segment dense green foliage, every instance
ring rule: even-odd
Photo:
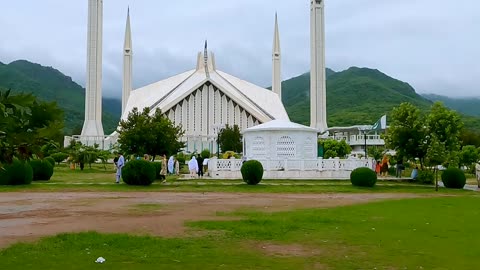
[[[51,157],[47,157],[43,159],[48,162],[54,167],[55,167],[55,165],[56,161]]]
[[[326,140],[320,140],[318,143],[323,145],[324,153],[324,154],[323,158],[327,159],[337,157],[341,158],[345,158],[348,154],[350,154],[352,150],[351,146],[347,144],[345,140],[340,141],[332,139],[328,139]]]
[[[358,168],[352,171],[350,175],[350,180],[353,186],[366,187],[374,187],[377,181],[377,176],[375,172],[369,168],[363,167],[362,168]]]
[[[210,150],[208,149],[204,149],[201,153],[201,157],[205,159],[206,158],[210,158],[211,156]]]
[[[447,163],[451,165],[459,165],[458,153],[460,146],[460,136],[463,125],[458,114],[454,111],[447,108],[440,103],[434,103],[427,114],[422,114],[420,109],[409,103],[403,103],[398,107],[394,108],[391,115],[390,126],[385,138],[387,148],[396,150],[397,155],[412,160],[418,158],[423,168],[424,164],[431,166],[439,165]]]
[[[255,160],[250,160],[243,163],[241,168],[241,172],[243,180],[243,181],[249,185],[257,185],[262,179],[264,171],[262,164],[259,161]]]
[[[462,147],[462,149],[460,153],[460,165],[465,166],[470,166],[474,163],[478,162],[480,158],[480,154],[479,149],[472,145],[467,145]]]
[[[162,163],[160,162],[152,162],[152,164],[155,168],[155,179],[158,180],[162,179],[162,176],[160,174],[162,166]]]
[[[82,171],[85,164],[88,164],[91,169],[92,164],[100,160],[104,166],[105,170],[109,158],[113,157],[112,156],[111,152],[104,150],[99,149],[99,145],[95,144],[94,146],[90,146],[84,145],[81,142],[72,140],[69,146],[65,149],[68,153],[70,162],[79,163]]]
[[[7,164],[0,169],[0,185],[26,185],[31,183],[33,179],[33,172],[32,168],[28,162],[22,161],[17,159],[13,159],[12,163]]]
[[[33,170],[33,180],[36,181],[46,181],[50,180],[54,172],[54,168],[52,164],[49,161],[36,159],[30,161],[30,164]]]
[[[48,101],[56,101],[61,109],[65,111],[64,119],[65,125],[65,132],[70,135],[74,129],[77,129],[75,133],[78,133],[84,120],[85,98],[85,90],[70,78],[54,68],[47,67],[21,60],[5,65],[0,65],[0,88],[10,88],[16,93],[24,92],[33,94],[41,100]],[[116,100],[103,98],[103,124],[106,134],[113,132],[117,126],[121,108],[121,100]]]
[[[59,164],[64,161],[69,157],[69,155],[65,153],[59,152],[60,153],[55,153],[51,155],[51,158],[53,158],[55,162]]]
[[[129,185],[147,186],[152,184],[156,177],[155,178],[156,171],[155,167],[151,162],[143,160],[131,160],[125,164],[122,170],[122,178],[125,183]]]
[[[129,114],[127,119],[121,121],[118,131],[119,135],[118,142],[120,146],[120,150],[125,154],[129,155],[142,156],[146,154],[154,157],[158,155],[165,155],[169,156],[179,152],[185,145],[180,140],[184,133],[181,127],[177,127],[158,109],[151,115],[150,109],[146,108],[141,112],[135,107]]]
[[[239,126],[237,125],[232,126],[226,125],[226,127],[220,130],[219,134],[218,135],[218,142],[222,152],[232,151],[236,153],[241,153],[243,150],[242,137]]]
[[[466,179],[465,175],[463,171],[457,168],[449,168],[444,171],[443,172],[441,176],[442,181],[447,188],[459,189],[463,189],[466,183]]]
[[[34,155],[39,157],[43,157],[43,153],[42,149],[46,145],[51,145],[55,144],[53,141],[61,140],[62,134],[61,130],[63,125],[62,112],[54,103],[47,103],[38,101],[35,97],[30,94],[23,94],[13,95],[10,90],[4,91],[0,90],[0,164],[11,162],[15,156],[22,160],[28,160]]]
[[[435,180],[435,175],[433,171],[429,170],[419,170],[417,178],[417,181],[423,184],[433,184]]]

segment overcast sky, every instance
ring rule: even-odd
[[[294,77],[308,71],[310,67],[309,0],[240,0],[236,1],[214,0],[180,0],[170,1],[148,0],[104,0],[104,37],[103,74],[104,96],[121,98],[122,54],[127,6],[130,5],[134,56],[134,88],[160,80],[195,67],[196,53],[203,49],[204,40],[208,39],[209,49],[215,53],[218,69],[265,87],[271,86],[271,56],[275,11],[278,12],[282,51],[283,79]],[[375,68],[395,78],[408,82],[420,93],[433,93],[450,96],[480,96],[480,0],[326,0],[326,65],[338,72],[352,66]],[[83,86],[85,82],[86,56],[87,0],[0,0],[0,61],[6,63],[19,59],[24,59],[57,68]]]

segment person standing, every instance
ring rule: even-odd
[[[119,152],[117,155],[118,155],[118,160],[116,164],[117,169],[116,174],[116,183],[119,184],[120,184],[120,180],[122,176],[122,168],[123,168],[125,164],[125,160],[122,154],[122,153]]]
[[[188,165],[190,173],[190,177],[192,178],[196,178],[196,175],[198,171],[198,164],[196,159],[194,155],[193,155],[191,159],[188,163]]]
[[[167,161],[165,153],[162,157],[161,165],[160,176],[161,180],[163,180],[162,183],[164,183],[166,182],[167,168]]]
[[[171,156],[168,161],[168,173],[171,175],[175,174],[174,173],[174,158],[175,157]]]
[[[203,178],[204,173],[203,172],[203,163],[204,159],[200,156],[202,155],[198,155],[198,156],[197,160],[198,170],[197,170],[199,178]]]
[[[174,171],[175,175],[179,176],[180,174],[180,168],[178,159],[175,158],[174,163],[175,164],[174,167]]]

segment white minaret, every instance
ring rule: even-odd
[[[277,14],[275,14],[275,22],[274,35],[272,55],[272,90],[273,92],[278,94],[280,98],[281,100],[282,98],[282,88],[281,84],[282,80],[281,75],[281,57],[280,40],[278,26]]]
[[[311,0],[311,88],[310,92],[311,104],[311,127],[315,128],[322,132],[326,131],[327,127],[326,112],[326,90],[325,57],[325,35],[324,12],[324,0]]]
[[[102,45],[103,23],[103,0],[89,0],[88,17],[87,52],[87,72],[86,89],[85,112],[85,120],[82,131],[82,136],[104,136],[104,132],[102,122]]]
[[[133,58],[132,43],[130,21],[129,8],[127,14],[127,18],[125,34],[124,48],[123,71],[123,75],[122,108],[122,116],[125,111],[129,96],[132,90],[132,56]]]

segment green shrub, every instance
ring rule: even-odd
[[[55,167],[55,160],[50,156],[43,159],[48,162],[54,167]]]
[[[422,183],[423,184],[433,184],[435,179],[435,176],[433,171],[427,170],[419,170],[417,178],[418,182]]]
[[[161,162],[152,162],[152,163],[155,168],[155,179],[157,180],[161,179],[160,173],[162,166]]]
[[[33,172],[32,168],[29,163],[21,161],[15,158],[11,164],[3,164],[3,168],[0,168],[0,185],[26,185],[31,183],[33,179]]]
[[[441,176],[442,182],[444,183],[445,187],[455,189],[463,189],[466,183],[466,179],[465,175],[463,171],[457,168],[449,168],[444,171],[443,172]]]
[[[371,187],[375,186],[375,185],[377,181],[377,176],[375,172],[369,168],[365,167],[361,167],[363,168],[358,168],[352,171],[350,175],[350,179],[353,186]]]
[[[205,159],[206,158],[210,158],[211,154],[210,150],[208,149],[204,149],[201,153],[201,157]]]
[[[126,163],[122,170],[122,178],[125,183],[129,185],[133,185],[146,186],[151,185],[155,179],[156,169],[152,162],[147,161],[143,160],[133,160]]]
[[[184,165],[186,160],[187,160],[187,156],[183,153],[181,152],[177,154],[176,157],[180,165]]]
[[[46,181],[50,180],[53,174],[54,170],[54,168],[49,161],[43,160],[32,160],[31,159],[30,164],[33,170],[33,181]]]
[[[255,160],[251,160],[244,162],[241,168],[241,171],[242,177],[244,181],[245,182],[250,185],[257,185],[262,179],[264,171],[262,164],[259,161]]]
[[[59,164],[64,161],[69,157],[69,155],[65,153],[54,153],[56,154],[52,154],[51,157],[53,158],[55,162]]]

